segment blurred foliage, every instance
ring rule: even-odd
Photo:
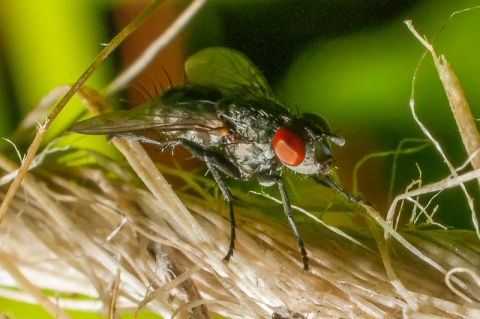
[[[403,20],[411,19],[419,32],[433,41],[438,54],[445,55],[462,84],[474,115],[479,114],[480,96],[478,81],[480,67],[478,35],[480,31],[480,10],[468,11],[450,18],[453,12],[478,5],[480,1],[418,1],[344,0],[340,1],[314,0],[295,1],[291,0],[250,1],[212,0],[198,15],[185,33],[186,56],[204,47],[219,45],[230,47],[245,53],[263,72],[280,97],[303,110],[316,112],[327,118],[333,130],[348,141],[344,147],[334,149],[340,179],[347,190],[351,189],[353,166],[363,157],[374,152],[395,150],[403,139],[424,137],[411,116],[409,105],[413,74],[424,49],[403,24]],[[0,136],[9,137],[16,125],[41,98],[58,85],[74,82],[117,31],[113,23],[112,13],[120,4],[125,11],[133,1],[93,0],[77,1],[45,0],[40,2],[4,0],[0,2]],[[456,167],[467,159],[446,98],[431,59],[428,55],[421,63],[415,86],[416,109],[420,118],[440,142]],[[419,178],[418,166],[425,184],[448,176],[446,167],[436,152],[431,147],[418,153],[398,157],[395,194],[401,192],[412,181]],[[361,193],[381,210],[386,209],[393,157],[368,161],[359,174],[359,188]],[[459,190],[449,190],[435,200],[440,207],[436,218],[444,224],[462,228],[471,228],[469,213]],[[117,62],[113,57],[86,84],[101,91],[122,67],[113,65]],[[82,113],[83,105],[73,100],[50,133],[50,138],[58,135]],[[23,153],[34,132],[31,136],[23,136],[23,141],[17,141]],[[473,197],[478,197],[478,185],[469,185]],[[188,1],[166,1],[181,8]],[[159,76],[153,73],[152,80]]]
[[[75,82],[96,56],[102,48],[102,43],[106,43],[110,40],[113,29],[108,24],[109,5],[112,1],[66,1],[51,0],[36,2],[22,0],[18,1],[2,1],[0,44],[2,48],[0,55],[0,84],[4,84],[0,90],[4,95],[0,94],[0,108],[1,116],[0,133],[5,137],[9,137],[16,127],[17,123],[49,92],[58,86]],[[47,133],[46,142],[63,133],[68,125],[85,111],[85,107],[77,99],[73,99],[67,111],[63,112]],[[90,87],[101,88],[106,85],[108,79],[114,76],[111,61],[107,61],[87,82]],[[23,154],[33,138],[35,131],[31,130],[28,134],[17,134],[18,139],[13,141]],[[5,148],[5,141],[0,141],[0,147]],[[37,118],[38,123],[43,122],[43,118]]]

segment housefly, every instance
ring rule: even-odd
[[[229,247],[223,261],[228,262],[234,252],[236,235],[232,196],[224,181],[223,175],[239,180],[257,179],[261,186],[278,185],[286,216],[296,238],[303,260],[303,270],[309,270],[309,259],[292,214],[292,209],[281,176],[283,170],[289,169],[297,173],[314,177],[317,181],[330,186],[349,200],[355,202],[364,202],[344,192],[328,175],[334,168],[329,144],[344,145],[344,140],[331,132],[327,123],[322,117],[312,113],[298,113],[276,98],[263,75],[246,56],[240,53],[226,48],[207,48],[186,59],[185,68],[187,82],[184,86],[172,87],[142,106],[126,111],[117,111],[97,116],[75,124],[69,131],[76,133],[130,138],[157,145],[162,149],[181,145],[194,156],[204,161],[219,187],[227,204],[230,217],[230,238]]]

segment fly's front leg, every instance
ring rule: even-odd
[[[290,203],[284,186],[282,181],[279,177],[277,180],[277,185],[278,185],[283,204],[285,213],[292,229],[297,240],[297,243],[301,253],[303,261],[303,270],[306,272],[309,268],[309,259],[306,251],[304,245],[303,241],[294,220]]]
[[[212,174],[221,191],[229,209],[230,221],[230,241],[227,253],[223,259],[224,262],[228,262],[233,254],[235,248],[236,232],[236,226],[233,205],[233,198],[223,179],[222,179],[218,170],[220,170],[229,176],[237,179],[241,179],[241,174],[237,167],[227,159],[220,154],[219,154],[187,140],[181,139],[179,142],[193,155],[198,158],[203,160]]]
[[[300,250],[303,262],[303,270],[306,272],[309,268],[309,260],[304,244],[293,217],[292,210],[286,190],[280,177],[275,175],[273,176],[264,176],[259,178],[259,183],[266,185],[271,185],[275,183],[277,184],[279,189],[284,209],[285,214],[294,234],[297,241],[297,244]]]
[[[315,180],[320,183],[324,183],[328,185],[330,187],[348,200],[355,203],[359,203],[365,205],[372,206],[369,203],[352,195],[347,193],[339,186],[328,176],[324,175],[322,179],[316,177]]]

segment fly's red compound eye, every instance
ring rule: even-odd
[[[295,131],[290,128],[286,127],[281,127],[275,134],[273,138],[272,146],[275,153],[279,160],[283,163],[290,166],[297,166],[302,163],[305,157],[306,151],[306,147],[305,142],[301,136]]]

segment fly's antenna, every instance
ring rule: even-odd
[[[334,144],[338,146],[343,146],[345,143],[345,139],[334,134],[326,134],[326,135],[330,141]]]

